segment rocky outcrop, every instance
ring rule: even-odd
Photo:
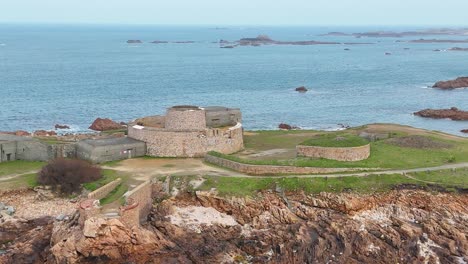
[[[453,107],[449,109],[427,109],[416,112],[413,114],[415,115],[428,118],[432,118],[439,119],[448,118],[454,120],[460,121],[461,120],[468,120],[468,111],[459,110],[458,108],[454,107]]]
[[[468,51],[468,48],[452,47],[454,48],[447,49],[450,51]]]
[[[166,41],[154,40],[156,41],[152,41],[151,43],[156,44],[166,44],[170,42]]]
[[[466,220],[468,216],[468,195],[425,192],[416,190],[396,190],[385,193],[362,195],[352,193],[307,195],[301,192],[284,193],[280,188],[275,191],[264,191],[255,198],[222,198],[211,192],[198,192],[191,194],[183,192],[176,198],[163,200],[155,206],[150,214],[148,223],[139,228],[128,228],[117,219],[90,218],[80,227],[77,214],[69,220],[46,225],[40,231],[35,229],[22,233],[8,246],[6,254],[0,257],[0,263],[27,263],[25,257],[34,255],[36,263],[235,263],[440,263],[464,263],[468,252],[468,245]],[[195,221],[197,212],[213,212],[212,219],[203,217],[200,222]]]
[[[438,39],[420,39],[416,40],[411,40],[407,42],[414,43],[468,43],[468,40],[462,40]]]
[[[127,43],[130,44],[139,44],[144,43],[140,40],[127,40]]]
[[[301,87],[297,87],[295,90],[295,91],[303,93],[307,92],[309,90],[304,86],[299,86]]]
[[[89,128],[89,129],[97,131],[105,131],[122,129],[123,126],[120,124],[108,118],[97,118],[92,124]]]
[[[468,88],[468,77],[459,77],[454,80],[442,81],[440,81],[434,84],[432,88],[436,88],[448,90],[459,88]]]
[[[459,132],[465,133],[468,133],[468,129],[464,129]]]
[[[34,136],[43,137],[55,136],[58,134],[54,131],[38,130],[34,131],[33,134]]]
[[[0,131],[0,134],[7,134],[19,136],[31,136],[31,133],[30,133],[26,131],[20,130],[16,130],[18,131],[10,132],[4,131]]]
[[[291,130],[292,128],[292,126],[288,124],[282,123],[278,125],[279,130],[280,129],[287,130]]]
[[[56,130],[61,129],[69,129],[71,128],[67,125],[55,124],[55,128]]]
[[[243,38],[235,42],[236,43],[241,46],[251,46],[274,45],[337,45],[342,44],[349,45],[370,44],[374,44],[372,43],[368,43],[348,42],[344,43],[327,41],[317,41],[313,40],[299,41],[280,41],[271,39],[269,36],[265,35],[260,35],[254,38]],[[230,42],[225,42],[228,43]]]

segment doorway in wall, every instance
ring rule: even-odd
[[[132,149],[127,149],[128,160],[129,159],[133,158],[132,157]]]
[[[11,161],[11,154],[6,154],[7,161]]]

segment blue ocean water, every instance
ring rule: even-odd
[[[206,27],[35,25],[0,25],[0,131],[50,129],[57,123],[71,125],[73,132],[84,132],[96,117],[107,117],[120,121],[127,121],[143,116],[164,113],[166,107],[181,104],[206,105],[222,105],[241,108],[244,116],[244,124],[247,129],[274,129],[282,122],[312,129],[336,129],[339,123],[355,126],[370,123],[396,123],[459,134],[459,130],[468,128],[468,122],[425,119],[413,116],[413,112],[427,108],[447,108],[453,106],[468,110],[468,89],[445,91],[427,88],[437,81],[468,75],[468,52],[433,52],[434,49],[447,49],[455,46],[468,47],[468,44],[410,44],[395,41],[415,38],[366,38],[317,36],[330,31],[364,32],[383,28],[283,27],[233,27],[222,28]],[[276,40],[316,40],[346,42],[374,42],[376,45],[354,45],[278,46],[240,47],[233,49],[219,49],[219,39],[236,40],[245,37],[254,37],[264,33]],[[197,41],[192,44],[150,44],[154,40],[183,41]],[[295,92],[294,88],[303,85],[311,90],[303,95]],[[141,39],[144,44],[126,44],[127,39]],[[386,30],[410,30],[419,28],[386,28]],[[464,38],[440,36],[436,38]],[[385,56],[385,52],[391,52],[392,56]]]

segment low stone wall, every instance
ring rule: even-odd
[[[114,180],[88,194],[88,199],[92,199],[99,200],[104,198],[105,197],[117,187],[121,182],[122,181],[121,178],[117,178],[119,179]]]
[[[348,171],[354,171],[369,170],[366,168],[330,168],[308,167],[283,166],[267,165],[257,165],[245,164],[210,155],[208,154],[205,158],[206,162],[231,169],[239,172],[251,175],[267,175],[290,174],[317,174],[336,173]]]
[[[138,225],[142,222],[146,221],[148,215],[152,207],[152,186],[150,181],[146,181],[124,195],[126,199],[126,206],[121,207],[120,217],[121,215],[121,221],[129,226],[133,226]]]
[[[322,158],[341,161],[358,161],[367,159],[370,155],[370,144],[356,147],[330,147],[308,146],[300,145],[296,146],[296,150],[297,156],[309,157],[318,158]]]

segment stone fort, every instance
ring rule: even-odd
[[[182,105],[168,108],[165,116],[151,116],[138,119],[128,126],[128,137],[145,142],[148,156],[163,157],[204,157],[208,151],[215,151],[227,154],[233,153],[243,149],[243,135],[242,118],[240,110],[236,108],[229,108],[217,106],[207,107],[203,107]]]

